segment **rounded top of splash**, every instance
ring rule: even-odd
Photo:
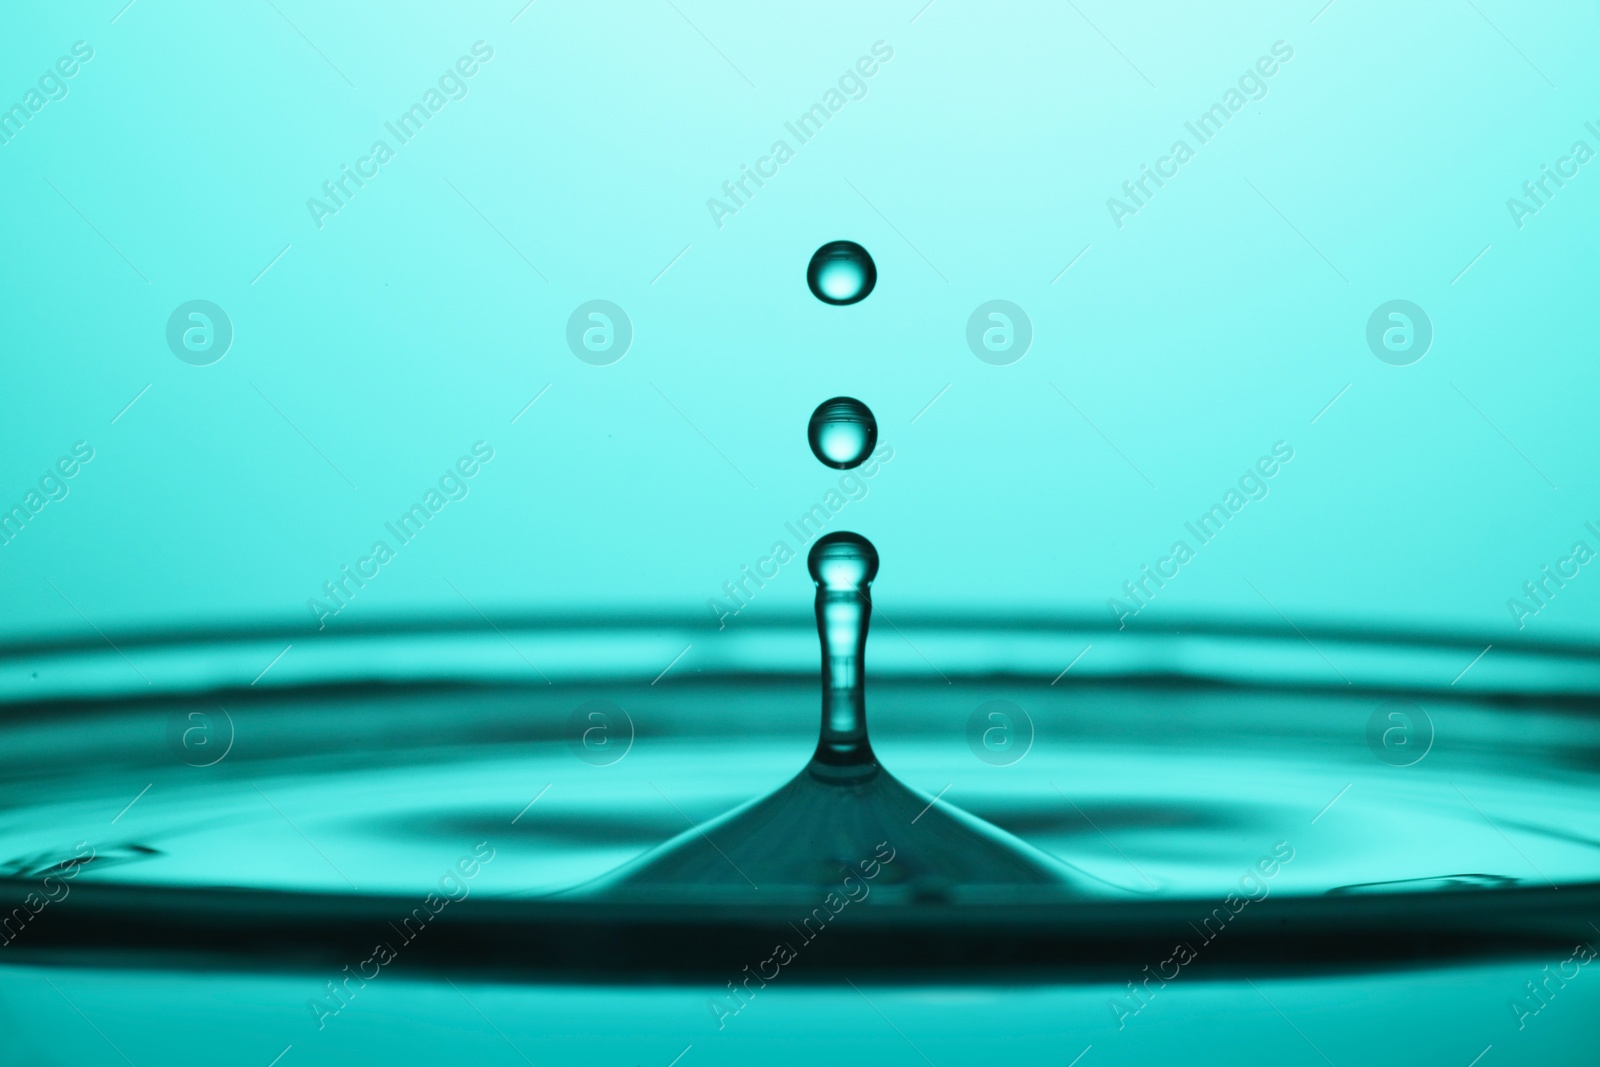
[[[843,470],[859,466],[871,453],[877,438],[876,420],[870,409],[862,401],[841,395],[822,402],[813,412],[808,425],[808,441],[815,457],[826,466]]]
[[[815,543],[808,556],[808,568],[814,582],[827,589],[854,590],[873,581],[878,571],[879,559],[876,549],[865,537],[851,532],[839,531],[824,536]]]
[[[876,268],[871,256],[859,243],[841,239],[821,246],[813,255],[808,266],[807,281],[809,288],[818,299],[831,305],[850,305],[865,299],[876,285]]]

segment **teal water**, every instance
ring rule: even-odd
[[[1141,1064],[1177,1055],[1194,1064],[1228,1064],[1265,1055],[1282,1064],[1468,1062],[1486,1049],[1503,1062],[1534,1064],[1562,1058],[1593,1043],[1597,988],[1575,981],[1518,1032],[1498,993],[1539,976],[1543,960],[1466,969],[1347,979],[1173,983],[1119,1031],[1106,1002],[1122,990],[1118,986],[925,990],[863,986],[859,991],[770,986],[719,1031],[701,990],[525,987],[463,983],[455,991],[384,976],[318,1032],[304,1006],[294,1002],[306,984],[267,976],[154,975],[132,992],[120,975],[23,969],[0,980],[9,1020],[27,1019],[54,1035],[48,1042],[24,1037],[17,1053],[75,1063],[122,1062],[65,1002],[91,1013],[134,1062],[213,1063],[217,1047],[240,1049],[240,1059],[266,1062],[292,1044],[283,1062],[339,1063],[351,1061],[633,1064],[655,1062],[742,1064],[755,1057],[778,1064],[811,1064],[842,1052],[895,1065],[993,1062],[996,1049],[1031,1062]],[[152,1017],[170,1020],[168,1032],[158,1036],[147,1024]]]
[[[1039,971],[916,966],[916,956],[847,962],[837,952],[895,907],[881,895],[738,1006],[724,986],[744,973],[613,945],[599,974],[582,959],[486,952],[466,959],[439,953],[490,908],[533,909],[791,777],[815,741],[816,679],[689,677],[656,685],[620,674],[603,683],[234,690],[148,700],[57,703],[48,719],[12,711],[0,726],[6,749],[32,753],[0,786],[0,847],[8,899],[40,891],[51,869],[67,888],[0,946],[0,1012],[17,1053],[65,1062],[214,1062],[221,1049],[244,1060],[284,1050],[312,1064],[386,1055],[418,1063],[471,1055],[511,1062],[666,1062],[687,1047],[707,1062],[741,1062],[756,1050],[798,1064],[844,1046],[894,1062],[980,1063],[998,1046],[1033,1058],[1070,1060],[1087,1046],[1108,1062],[1140,1063],[1179,1051],[1225,1063],[1265,1041],[1284,1062],[1412,1063],[1492,1046],[1503,1062],[1534,1063],[1591,1037],[1595,996],[1586,962],[1575,961],[1599,880],[1595,721],[1569,700],[1409,693],[1432,736],[1421,758],[1368,731],[1390,700],[1356,693],[1038,678],[878,682],[871,707],[877,756],[932,803],[957,805],[1091,876],[1146,914],[1134,952],[1087,946]],[[1456,900],[1483,905],[1425,953],[1377,940],[1349,959],[1307,936],[1320,922],[1350,941],[1421,891],[1436,914]],[[744,963],[756,967],[807,909],[782,906],[760,916]],[[317,915],[309,901],[351,901],[348,934],[296,936]],[[395,927],[431,894],[450,900],[410,945]],[[1010,929],[1002,908],[988,910],[989,941],[1038,940],[1046,927]],[[268,893],[218,927],[219,893]],[[1302,908],[1292,939],[1273,933],[1286,908]],[[524,937],[504,909],[495,938]],[[682,922],[715,932],[717,908]],[[377,966],[372,943],[394,943],[395,958]],[[1347,887],[1367,902],[1353,914],[1342,910]],[[1051,936],[1070,930],[1072,908],[1063,908]],[[1557,885],[1534,909],[1524,894]],[[968,937],[951,915],[943,939]]]
[[[507,840],[477,892],[524,897],[578,886],[703,821],[774,789],[803,767],[816,744],[816,683],[810,679],[767,683],[687,682],[664,693],[645,684],[468,690],[429,687],[387,695],[236,696],[192,699],[62,713],[54,724],[7,723],[10,749],[34,754],[7,782],[0,862],[68,858],[83,839],[116,859],[86,868],[82,878],[117,885],[227,886],[395,894],[425,891],[440,870],[480,839]],[[1593,785],[1600,730],[1555,704],[1508,714],[1489,702],[1424,700],[1436,735],[1425,757],[1409,767],[1375,755],[1364,733],[1381,700],[1337,694],[1186,692],[1103,683],[1061,687],[964,681],[958,685],[880,684],[872,704],[873,746],[887,767],[927,796],[944,798],[1132,893],[1219,899],[1274,842],[1288,840],[1298,853],[1273,879],[1273,892],[1312,896],[1350,884],[1480,873],[1532,886],[1600,882],[1600,796]],[[1003,749],[977,709],[998,700],[1031,743]],[[599,692],[623,712],[605,721],[574,724],[569,713]],[[197,733],[173,737],[173,720]]]

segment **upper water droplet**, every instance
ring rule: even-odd
[[[871,293],[876,283],[876,269],[872,258],[862,246],[854,242],[841,240],[825,244],[814,253],[808,266],[807,282],[814,295],[823,302],[835,305],[849,305],[862,300]]]
[[[848,397],[836,397],[823,402],[814,411],[808,426],[808,440],[813,453],[820,462],[835,469],[851,469],[861,464],[870,454],[875,446],[877,431],[875,418],[869,408],[859,400]]]

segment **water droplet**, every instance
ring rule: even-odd
[[[874,774],[878,767],[866,735],[864,655],[871,608],[869,588],[877,573],[879,560],[872,542],[855,533],[840,531],[821,537],[808,554],[808,569],[817,586],[815,611],[822,644],[823,680],[822,732],[813,761],[814,772],[845,768],[849,776]]]
[[[808,555],[808,569],[816,584],[815,612],[822,653],[822,721],[817,747],[805,768],[774,792],[682,834],[589,886],[588,894],[640,901],[746,900],[758,890],[761,901],[810,901],[863,858],[876,855],[882,864],[872,899],[910,904],[1015,901],[1019,893],[1050,900],[1105,894],[1102,883],[942,800],[909,788],[881,766],[867,737],[865,651],[872,607],[870,585],[878,572],[878,553],[869,540],[853,532],[835,531],[816,540]]]
[[[842,531],[826,535],[817,541],[808,555],[808,569],[814,581],[827,592],[854,593],[875,580],[880,560],[875,548],[869,540],[855,533]]]
[[[808,428],[809,444],[816,458],[826,466],[836,469],[852,469],[860,464],[872,453],[877,435],[876,421],[870,409],[859,400],[848,397],[835,397],[820,404],[812,414]]]
[[[807,282],[813,294],[825,303],[836,305],[849,305],[865,299],[876,285],[876,269],[872,258],[862,246],[852,241],[832,241],[820,247],[811,258],[807,272]]]

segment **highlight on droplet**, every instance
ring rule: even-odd
[[[853,241],[839,240],[822,245],[812,256],[807,271],[807,282],[812,292],[819,300],[832,305],[850,305],[865,299],[875,287],[877,276],[875,264],[865,248]]]
[[[808,424],[808,440],[814,456],[826,466],[840,470],[851,469],[859,465],[872,453],[877,437],[876,419],[870,409],[861,401],[851,397],[839,396],[822,402],[814,411]]]

